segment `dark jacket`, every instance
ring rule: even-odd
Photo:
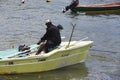
[[[79,4],[79,0],[72,0],[71,4],[67,6],[66,7],[66,11],[68,11],[70,9],[74,11],[75,7]]]
[[[61,38],[60,33],[58,28],[52,24],[50,25],[48,25],[50,26],[46,28],[46,32],[42,38],[41,37],[41,41],[46,41],[44,40],[51,41],[53,42],[55,46],[60,44],[61,42]],[[39,42],[40,44],[40,41]]]
[[[70,5],[70,6],[74,6],[75,7],[79,4],[79,0],[72,0],[71,4]]]

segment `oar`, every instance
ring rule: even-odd
[[[72,27],[73,27],[72,30],[69,41],[67,46],[65,47],[68,48],[69,47],[72,37],[76,24],[71,23]]]
[[[83,41],[87,39],[88,39],[88,37],[84,37],[86,38],[82,38],[81,40],[78,41]]]

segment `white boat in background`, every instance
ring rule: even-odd
[[[13,57],[8,57],[5,59],[1,59],[0,62],[0,74],[12,74],[27,73],[40,72],[52,70],[60,68],[67,66],[73,65],[81,62],[84,62],[87,56],[89,50],[93,42],[94,41],[83,41],[79,40],[81,41],[71,41],[69,45],[70,46],[67,46],[69,42],[62,42],[60,46],[57,48],[48,53],[42,53],[38,55],[35,55],[35,52],[32,53],[26,56],[21,57],[11,56]]]

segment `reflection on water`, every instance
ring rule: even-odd
[[[38,73],[24,74],[10,75],[2,75],[0,76],[0,80],[75,80],[86,77],[88,75],[88,71],[85,65],[85,63],[80,63],[73,66],[70,66],[55,70],[46,72]]]

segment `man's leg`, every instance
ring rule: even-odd
[[[40,54],[42,50],[43,51],[45,48],[45,43],[44,42],[42,43],[41,44],[37,52],[36,51],[36,55]]]
[[[49,49],[55,47],[54,42],[53,42],[50,40],[48,40],[45,45],[45,53],[51,52],[50,51]]]

